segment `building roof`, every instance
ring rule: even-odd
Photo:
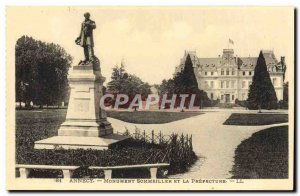
[[[273,51],[267,50],[262,50],[262,52],[263,54],[267,65],[271,65],[272,64],[277,65],[278,63],[278,62],[275,56]]]
[[[185,51],[185,53],[184,57],[180,59],[180,65],[175,69],[178,71],[183,68],[187,55],[189,54],[195,67],[202,69],[211,69],[219,67],[227,63],[228,64],[237,66],[240,69],[254,69],[256,65],[258,57],[240,57],[234,56],[234,52],[233,49],[224,49],[223,52],[223,56],[221,56],[214,58],[201,58],[197,57],[196,52],[197,51]],[[271,50],[262,50],[266,63],[267,67],[275,67],[278,69],[282,69],[282,62],[279,62],[276,58],[273,51]]]
[[[256,65],[257,61],[257,57],[238,57],[237,60],[237,66],[242,69],[245,68],[254,68]]]
[[[213,67],[216,66],[220,66],[221,64],[222,59],[220,58],[199,58],[199,62],[201,66],[209,66]]]

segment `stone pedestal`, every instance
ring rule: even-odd
[[[127,137],[113,134],[113,129],[111,125],[107,120],[106,111],[100,108],[100,99],[103,95],[103,83],[105,79],[101,74],[99,69],[93,68],[93,65],[74,66],[69,75],[69,82],[71,89],[69,103],[65,122],[60,127],[58,131],[58,136],[38,141],[35,142],[35,149],[52,149],[60,147],[67,149],[82,148],[86,149],[90,148],[95,149],[103,149],[107,148],[112,144],[128,138]]]
[[[66,121],[63,123],[58,131],[58,136],[76,136],[93,137],[97,137],[112,134],[113,130],[110,123],[107,120],[106,116],[106,112],[100,108],[100,99],[103,94],[102,89],[105,78],[101,76],[100,71],[93,71],[93,66],[75,66],[70,74],[69,79],[71,90],[68,108],[67,112]]]

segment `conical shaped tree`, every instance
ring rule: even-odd
[[[194,101],[195,106],[201,106],[201,103],[204,103],[210,100],[208,98],[206,93],[203,91],[199,89],[197,80],[195,75],[192,61],[190,55],[188,54],[186,59],[185,64],[183,71],[178,73],[174,78],[174,92],[177,94],[190,94],[188,95],[196,94],[195,103]],[[189,103],[185,104],[187,106],[188,104]]]
[[[198,85],[197,80],[195,75],[192,61],[190,56],[188,53],[183,71],[178,73],[176,77],[175,75],[174,81],[175,85],[175,93],[176,91],[179,93],[195,93],[198,89]]]
[[[254,72],[254,75],[252,79],[252,83],[249,90],[248,95],[248,108],[251,109],[259,109],[260,112],[261,110],[262,109],[277,109],[277,99],[273,84],[272,84],[269,73],[268,73],[266,64],[264,56],[261,50],[260,52]]]

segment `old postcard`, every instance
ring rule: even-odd
[[[14,190],[166,190],[171,191],[212,190],[282,190],[291,191],[294,187],[294,7],[87,7],[12,7],[6,7],[7,109],[7,190]]]

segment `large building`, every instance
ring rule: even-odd
[[[215,100],[219,99],[221,103],[234,103],[236,99],[241,100],[246,100],[248,96],[248,91],[251,84],[254,73],[254,69],[256,65],[258,57],[239,57],[234,54],[234,49],[224,49],[223,54],[218,56],[217,58],[198,58],[195,51],[185,51],[184,57],[180,60],[180,65],[176,67],[175,74],[181,71],[184,67],[187,55],[189,54],[191,58],[198,83],[199,89],[206,91],[209,98]],[[273,51],[269,50],[262,50],[273,85],[275,89],[278,101],[283,99],[283,90],[284,76],[286,68],[285,62],[285,58],[283,57],[278,61],[275,56]]]

